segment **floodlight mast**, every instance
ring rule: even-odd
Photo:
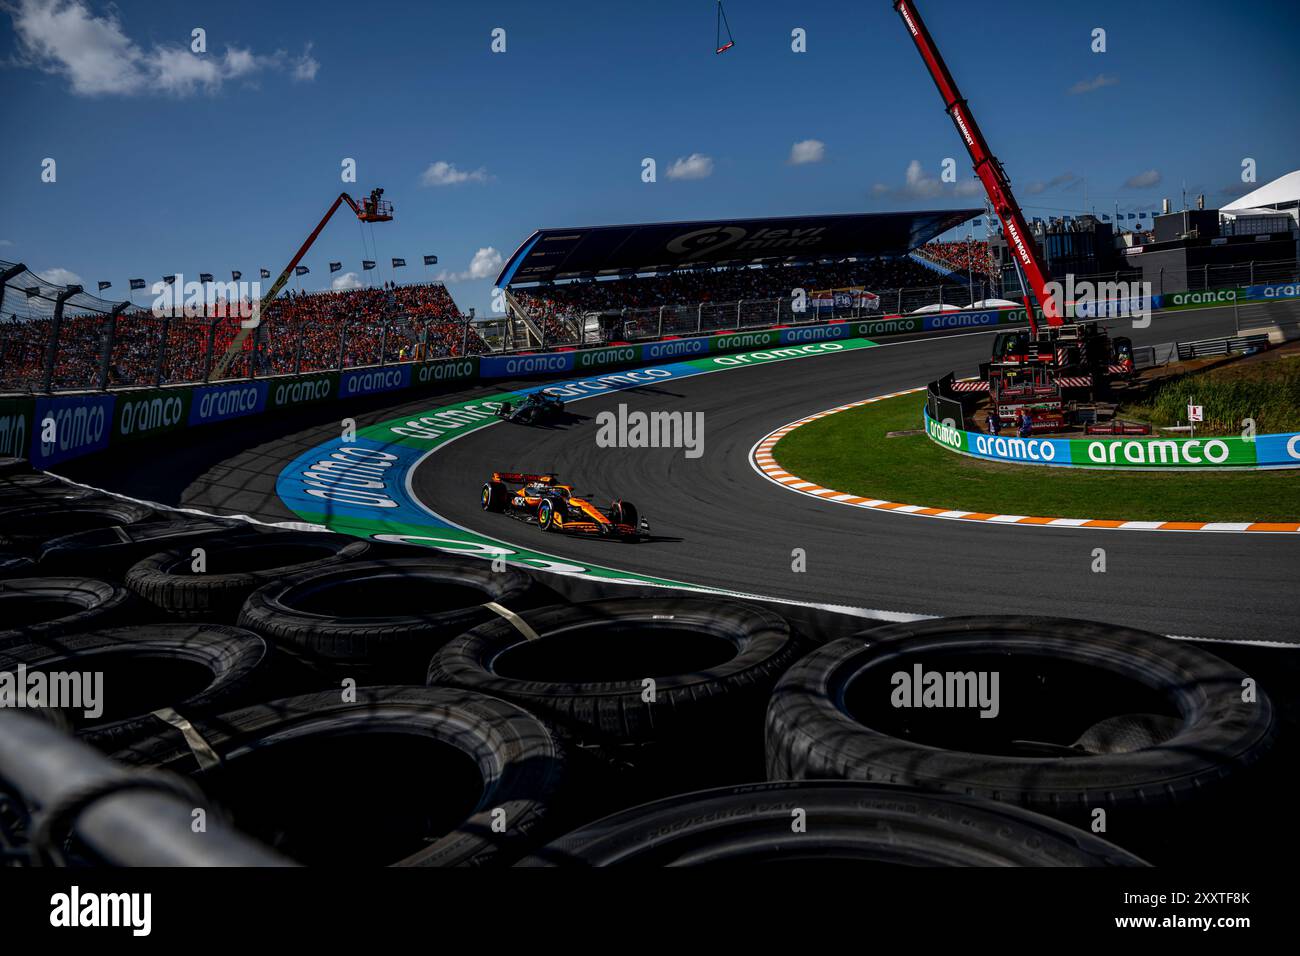
[[[1010,182],[999,160],[992,154],[980,129],[912,0],[893,0],[893,7],[900,16],[912,37],[974,164],[974,171],[981,181],[1000,221],[1020,277],[1028,321],[1033,337],[1037,338],[1038,330],[1032,302],[1023,284],[1026,277],[1049,325],[1054,327],[1064,324],[1056,299],[1048,293],[1046,286],[1052,280],[1047,267],[1039,260],[1030,230],[1010,187]]]

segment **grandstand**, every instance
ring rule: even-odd
[[[915,289],[918,305],[944,298],[943,279],[906,255],[935,237],[980,213],[977,209],[664,223],[539,230],[522,243],[496,280],[507,302],[509,347],[522,348],[584,343],[611,337],[638,338],[726,328],[813,320],[815,313],[799,313],[793,290],[871,292],[884,308],[903,312],[912,301],[904,302],[900,290]],[[975,295],[964,275],[948,293],[952,305],[968,304],[988,291],[982,286]]]
[[[0,392],[28,392],[161,385],[210,380],[215,362],[238,334],[241,320],[229,303],[215,302],[198,316],[142,310],[131,303],[104,300],[79,289],[47,283],[18,263],[0,262]],[[482,353],[488,349],[440,282],[283,296],[264,308],[259,324],[223,377],[232,378],[327,370]]]

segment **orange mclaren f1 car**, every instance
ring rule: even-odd
[[[590,501],[573,493],[572,486],[560,483],[557,475],[509,472],[494,472],[490,480],[483,485],[481,499],[483,510],[507,514],[538,526],[543,531],[584,534],[636,540],[649,535],[649,526],[630,502],[615,498],[609,508],[602,510]]]

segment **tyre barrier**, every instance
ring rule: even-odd
[[[1126,628],[1063,619],[991,616],[943,619],[884,626],[826,644],[791,668],[777,685],[768,708],[766,738],[769,779],[847,779],[913,786],[1014,803],[1087,828],[1098,809],[1111,813],[1112,828],[1139,837],[1137,821],[1169,820],[1174,809],[1189,805],[1205,812],[1229,778],[1240,778],[1272,748],[1277,724],[1272,704],[1262,689],[1247,701],[1247,677],[1225,661],[1193,645]],[[994,688],[988,707],[982,692],[986,684]]]
[[[349,562],[293,574],[250,593],[238,616],[238,622],[321,669],[359,676],[371,681],[422,683],[431,658],[448,640],[479,624],[527,604],[535,592],[531,578],[516,569],[493,570],[487,562],[453,558],[423,557]]]
[[[31,558],[21,555],[5,552],[0,552],[0,578],[18,577],[30,575],[35,567],[35,563]]]
[[[106,496],[95,495],[67,500],[40,500],[0,504],[0,545],[4,550],[17,551],[35,556],[44,544],[56,538],[96,529],[123,527],[156,519],[159,513],[148,506]]]
[[[801,652],[784,618],[752,605],[703,599],[645,599],[631,598],[549,607],[522,613],[523,628],[508,620],[490,621],[449,642],[434,658],[428,669],[428,684],[460,687],[514,701],[572,731],[582,742],[618,746],[656,745],[642,752],[623,753],[647,782],[662,778],[665,764],[703,785],[755,778],[763,772],[760,748],[763,708],[779,675]]]
[[[6,457],[0,457],[0,478],[27,473],[31,471],[31,467],[30,463],[27,459],[4,456]]]
[[[82,688],[77,707],[64,703],[54,714],[61,726],[108,753],[159,731],[172,713],[185,720],[248,703],[267,671],[269,648],[261,637],[249,631],[226,626],[170,624],[125,627],[71,635],[34,644],[19,644],[0,649],[0,673],[59,675],[75,674],[95,685]]]
[[[74,500],[99,496],[99,492],[67,483],[52,476],[42,473],[0,475],[0,508],[30,502],[62,500]]]
[[[115,624],[124,619],[132,604],[131,595],[122,587],[95,579],[75,577],[27,577],[0,580],[0,639],[0,650],[19,644],[33,643]]]
[[[295,574],[332,568],[373,554],[371,543],[330,533],[278,531],[233,531],[222,534],[194,536],[179,530],[175,536],[187,539],[184,547],[173,547],[166,541],[143,556],[124,573],[125,585],[137,595],[172,619],[233,622],[248,596],[259,588]],[[192,544],[203,549],[203,572],[196,573]]]
[[[582,827],[547,845],[521,862],[520,866],[688,866],[729,864],[846,862],[901,866],[1135,866],[1147,866],[1141,859],[1090,833],[1066,825],[1050,817],[1005,804],[908,788],[841,781],[763,783],[678,795],[626,810]],[[792,826],[793,820],[803,820],[803,829]]]
[[[225,537],[256,534],[248,526],[235,522],[185,517],[176,520],[140,523],[121,527],[101,528],[52,539],[41,547],[38,560],[42,572],[48,574],[92,574],[102,579],[122,582],[126,573],[134,564],[165,549],[202,544],[206,549],[216,536]]]
[[[330,866],[430,866],[510,864],[558,832],[555,806],[569,779],[566,751],[557,733],[530,713],[507,701],[450,688],[378,687],[357,690],[355,702],[346,702],[337,690],[287,699],[192,721],[191,737],[200,743],[203,765],[185,734],[173,728],[121,751],[115,756],[130,765],[188,774],[212,800],[225,807],[235,826],[301,863]],[[355,830],[352,838],[343,838],[342,826]]]

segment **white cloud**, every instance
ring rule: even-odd
[[[686,157],[679,157],[668,169],[666,174],[669,179],[678,180],[704,179],[710,176],[713,170],[713,161],[711,157],[698,153],[693,153]]]
[[[199,91],[214,93],[228,81],[249,77],[263,70],[288,70],[297,79],[313,79],[320,64],[310,57],[310,45],[301,57],[292,61],[283,50],[264,55],[231,45],[223,55],[193,53],[188,46],[157,44],[146,50],[127,35],[116,10],[110,7],[101,17],[94,14],[85,0],[18,0],[16,7],[5,6],[13,20],[17,39],[15,63],[67,78],[74,94],[88,96],[157,93],[184,97]]]
[[[9,247],[14,245],[14,242],[12,240],[4,239],[0,239],[0,247]]]
[[[1073,95],[1088,93],[1107,86],[1117,85],[1120,81],[1116,77],[1101,72],[1094,78],[1080,81],[1070,87],[1068,92]]]
[[[499,271],[503,263],[503,258],[499,251],[490,246],[479,248],[473,257],[468,269],[463,272],[453,272],[441,271],[436,277],[438,281],[453,282],[494,278]]]
[[[978,179],[965,179],[953,184],[944,183],[939,178],[928,176],[924,171],[920,161],[913,159],[906,169],[904,185],[895,188],[878,182],[872,186],[873,195],[913,199],[928,199],[947,194],[959,196],[976,196],[983,195],[984,190]]]
[[[825,154],[825,144],[821,141],[813,138],[797,142],[792,145],[788,163],[794,165],[817,163],[823,161]]]
[[[485,168],[481,167],[472,171],[459,170],[454,164],[444,161],[435,161],[423,173],[421,177],[422,184],[426,186],[434,186],[457,185],[467,182],[486,182],[489,177]]]
[[[344,290],[357,289],[363,287],[356,272],[350,271],[333,278],[331,285],[333,290]]]
[[[1031,182],[1023,187],[1023,191],[1029,194],[1037,195],[1053,189],[1058,189],[1062,191],[1069,191],[1076,187],[1083,181],[1081,177],[1071,172],[1065,172],[1046,182],[1038,181]]]
[[[312,44],[308,43],[302,55],[294,60],[291,75],[295,81],[304,82],[310,82],[314,80],[320,67],[320,63],[311,54]]]
[[[1162,180],[1162,174],[1157,170],[1151,169],[1132,176],[1124,182],[1124,187],[1137,189],[1148,188],[1158,185]]]
[[[56,267],[36,273],[38,277],[50,283],[58,285],[83,284],[81,277],[75,273],[63,268]]]

